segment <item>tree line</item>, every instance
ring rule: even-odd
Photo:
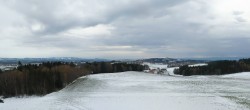
[[[46,62],[38,65],[36,64],[29,64],[23,65],[19,61],[17,69],[12,70],[8,71],[0,71],[0,96],[11,97],[11,96],[34,95],[43,95],[56,91],[60,90],[73,81],[78,78],[85,75],[103,73],[109,73],[129,71],[143,71],[145,67],[141,65],[137,64],[116,63],[106,62],[100,62],[86,63],[78,65],[73,64],[75,63],[55,62]]]
[[[221,75],[235,73],[239,72],[243,72],[250,71],[250,58],[248,59],[241,59],[237,61],[232,60],[228,60],[216,61],[209,62],[207,66],[199,66],[191,67],[187,65],[179,67],[179,69],[174,70],[174,73],[177,74],[186,76],[195,75]]]

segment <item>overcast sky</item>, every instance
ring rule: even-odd
[[[137,58],[160,57],[250,57],[250,0],[0,0],[0,57],[72,57],[95,58]]]

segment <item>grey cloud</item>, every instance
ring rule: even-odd
[[[55,34],[59,32],[64,31],[73,27],[79,26],[84,27],[93,26],[99,24],[103,24],[111,22],[115,19],[125,16],[138,16],[142,15],[147,16],[151,13],[148,12],[155,8],[159,8],[158,9],[162,7],[171,6],[178,3],[183,2],[183,0],[170,0],[166,1],[158,0],[151,1],[151,0],[136,1],[132,1],[128,0],[129,4],[123,4],[119,2],[110,0],[101,1],[95,0],[76,0],[72,1],[64,0],[45,0],[41,1],[37,0],[14,0],[10,1],[5,1],[5,3],[15,10],[25,15],[29,23],[31,24],[34,22],[39,22],[45,25],[45,29],[39,34]],[[40,33],[35,33],[38,34]]]
[[[233,14],[234,15],[236,16],[244,14],[244,12],[240,11],[234,11]]]
[[[247,20],[241,17],[237,17],[234,19],[238,22],[247,22]]]
[[[124,53],[129,57],[138,57],[138,55],[145,57],[163,57],[167,56],[172,57],[213,56],[246,56],[250,55],[245,47],[249,46],[249,36],[250,32],[246,29],[250,27],[247,23],[230,23],[221,21],[218,16],[211,11],[213,4],[203,0],[120,0],[122,1],[106,0],[102,1],[98,0],[42,0],[0,0],[0,2],[5,4],[10,10],[14,11],[20,15],[24,16],[19,22],[24,30],[29,30],[28,34],[20,34],[17,45],[21,47],[46,48],[49,53],[51,47],[57,48],[64,51],[60,54],[67,56],[73,56],[84,57],[87,55],[98,57],[112,57],[112,55],[120,55],[119,52]],[[94,27],[101,24],[113,26],[115,29],[109,30],[110,34],[102,36],[86,36],[92,38],[85,38],[80,36],[70,36],[62,34],[71,29],[74,29],[78,27],[83,28]],[[243,12],[236,11],[229,14],[238,22],[247,22]],[[37,24],[34,28],[41,31],[32,30],[32,27]],[[17,37],[9,38],[17,41]],[[16,27],[11,22],[9,26]],[[11,35],[16,37],[16,34]],[[240,24],[245,24],[244,26]]]

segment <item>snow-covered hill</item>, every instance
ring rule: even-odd
[[[98,74],[80,78],[73,83],[62,90],[42,97],[35,97],[37,96],[22,98],[11,98],[5,99],[3,104],[0,103],[0,109],[3,110],[168,110],[239,110],[248,110],[250,106],[250,80],[246,80],[227,78],[223,78],[219,76],[206,76],[202,77],[196,76],[189,77],[173,76],[160,75],[137,72],[124,72],[122,73]]]

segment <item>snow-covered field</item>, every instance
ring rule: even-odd
[[[0,109],[3,110],[250,110],[250,79],[232,78],[217,76],[193,76],[187,77],[177,76],[159,75],[140,72],[124,72],[122,73],[114,73],[93,75],[81,78],[76,81],[62,90],[42,97],[35,97],[37,96],[22,98],[11,98],[5,99],[3,104],[0,103]]]
[[[168,67],[168,65],[162,64],[155,63],[157,64],[149,63],[144,63],[144,65],[148,65],[150,69],[158,69],[156,68],[163,69],[167,69]]]
[[[0,65],[0,69],[3,70],[11,70],[15,68],[17,68],[17,66],[15,65]]]
[[[250,72],[241,72],[243,73],[231,74],[221,76],[224,78],[231,78],[244,79],[249,79],[250,81]]]
[[[205,66],[209,65],[205,63],[200,63],[198,64],[189,65],[187,66],[191,67],[204,66]]]

